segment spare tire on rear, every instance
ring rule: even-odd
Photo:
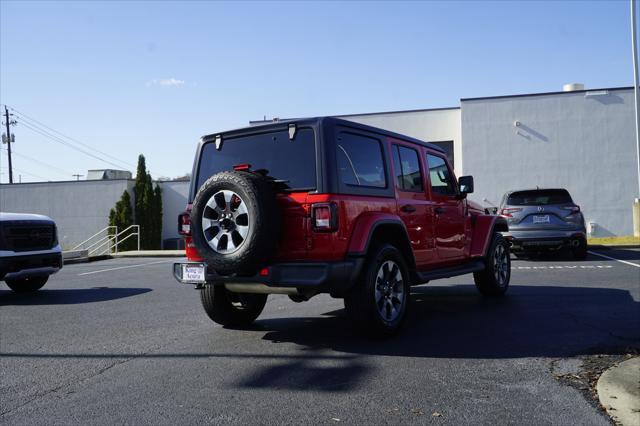
[[[198,251],[209,267],[213,268],[218,273],[224,275],[236,274],[245,275],[255,274],[259,268],[268,262],[271,255],[275,250],[280,230],[280,216],[274,188],[267,178],[259,174],[242,171],[224,171],[216,174],[207,180],[198,191],[193,203],[191,214],[191,229],[193,240]]]

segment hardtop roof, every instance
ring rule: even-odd
[[[205,135],[201,139],[203,143],[213,140],[218,136],[224,137],[238,137],[246,134],[261,133],[271,129],[283,130],[288,128],[289,124],[304,125],[320,125],[327,121],[332,121],[334,124],[379,134],[389,137],[399,139],[427,147],[431,149],[442,153],[446,153],[444,149],[434,144],[430,143],[408,136],[387,130],[331,116],[325,116],[323,117],[317,117],[293,119],[280,120],[267,123],[248,126]]]

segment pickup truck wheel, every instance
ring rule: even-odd
[[[268,262],[270,256],[275,250],[280,230],[280,216],[273,186],[264,176],[254,173],[239,171],[224,171],[216,174],[207,180],[199,190],[194,200],[191,215],[191,227],[193,240],[199,253],[208,265],[220,274],[225,275],[235,273],[243,275],[253,275],[260,266]]]
[[[30,277],[18,279],[5,279],[5,282],[9,288],[18,293],[26,293],[33,292],[38,290],[44,286],[48,280],[48,276],[39,276],[37,277]]]
[[[485,269],[474,273],[474,280],[477,288],[481,294],[489,296],[500,296],[506,293],[509,285],[511,268],[509,249],[509,244],[499,233],[494,236],[490,249],[485,259]]]
[[[250,325],[261,313],[267,301],[267,294],[254,294],[234,293],[227,290],[222,286],[207,285],[201,292],[201,300],[205,311],[211,320],[224,326],[235,327],[244,327]]]
[[[408,271],[404,260],[400,252],[394,247],[390,245],[383,245],[372,252],[365,263],[363,271],[358,281],[348,293],[345,298],[345,307],[348,315],[358,329],[371,337],[378,338],[388,337],[396,333],[400,328],[406,316],[409,303],[410,288]]]

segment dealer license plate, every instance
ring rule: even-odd
[[[533,216],[533,223],[550,223],[550,216],[548,215],[535,215],[537,216]]]
[[[182,275],[183,281],[191,283],[205,283],[205,266],[201,264],[182,264]]]

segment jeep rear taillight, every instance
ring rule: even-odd
[[[178,233],[181,235],[186,236],[190,236],[191,234],[190,219],[190,213],[186,211],[185,211],[178,216]]]
[[[313,228],[315,231],[324,232],[328,232],[337,230],[338,226],[337,208],[335,203],[317,203],[311,205],[311,213]]]

